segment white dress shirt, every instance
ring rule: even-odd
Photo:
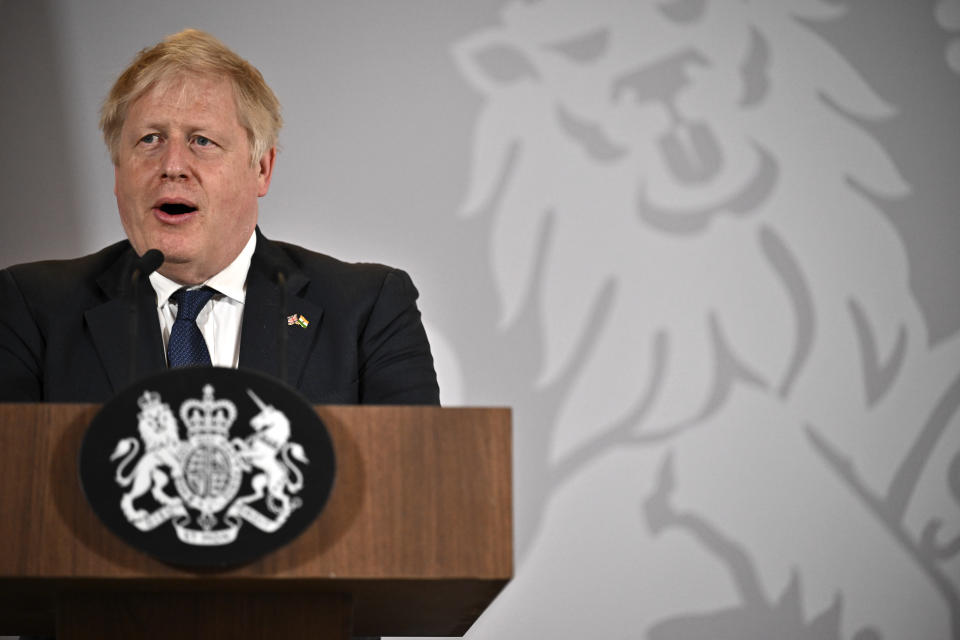
[[[212,365],[234,368],[238,367],[241,329],[246,290],[246,278],[256,244],[256,233],[254,232],[240,253],[228,266],[205,282],[190,289],[206,286],[214,290],[215,294],[199,313],[196,322],[205,340],[210,356]],[[177,304],[170,299],[172,294],[183,286],[156,272],[148,276],[157,296],[157,308],[164,348],[165,358],[170,335],[177,311]]]

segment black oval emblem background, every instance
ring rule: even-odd
[[[106,526],[126,542],[164,562],[185,567],[225,568],[247,563],[290,542],[306,528],[321,511],[332,489],[335,467],[333,447],[328,432],[314,410],[299,393],[274,379],[255,372],[222,368],[189,368],[172,370],[140,380],[105,405],[91,423],[83,439],[79,457],[80,481],[90,505]],[[182,409],[189,415],[186,421],[181,418]]]

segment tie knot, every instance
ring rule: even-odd
[[[171,297],[178,305],[176,320],[183,320],[194,321],[202,308],[204,307],[214,294],[213,290],[207,287],[197,289],[189,290],[185,288],[178,289]]]

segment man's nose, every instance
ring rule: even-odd
[[[161,178],[168,180],[183,180],[189,178],[189,150],[184,142],[176,141],[169,141],[166,146],[162,161],[161,170],[162,168]]]

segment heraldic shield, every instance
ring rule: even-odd
[[[79,467],[82,486],[92,508],[111,530],[133,546],[171,564],[198,567],[228,567],[248,562],[291,541],[318,516],[332,489],[335,468],[333,446],[325,426],[304,398],[281,382],[257,373],[221,368],[176,369],[138,381],[102,408],[87,430],[80,452]]]

